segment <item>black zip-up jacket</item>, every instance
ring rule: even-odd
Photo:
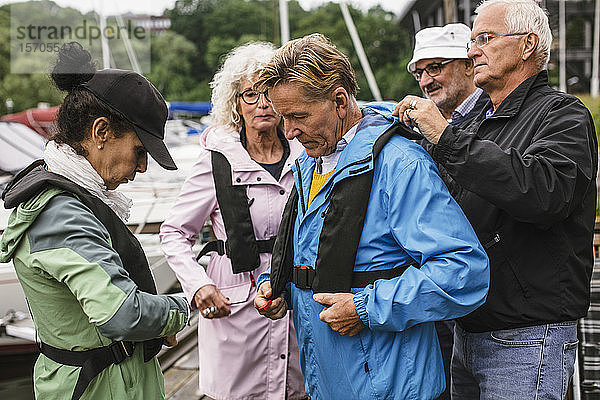
[[[585,106],[576,98],[548,87],[547,71],[543,71],[526,80],[503,101],[493,115],[486,119],[486,111],[492,107],[491,102],[478,117],[462,127],[448,126],[432,152],[433,158],[452,176],[446,182],[477,233],[489,256],[491,277],[489,293],[485,305],[457,322],[467,331],[481,332],[572,320],[585,316],[589,305],[589,290],[593,259],[592,244],[596,202],[596,177],[598,164],[597,141],[591,115]]]

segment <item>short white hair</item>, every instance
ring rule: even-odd
[[[495,4],[506,4],[505,24],[508,29],[508,33],[522,33],[520,32],[534,33],[539,39],[538,45],[533,55],[536,67],[538,71],[545,69],[550,57],[550,49],[552,41],[552,35],[548,20],[547,12],[534,0],[485,0],[476,8],[475,13],[478,14],[486,8]]]
[[[211,98],[212,104],[211,116],[214,123],[218,126],[228,126],[237,130],[241,128],[243,121],[237,106],[238,102],[238,95],[241,88],[241,84],[244,79],[250,79],[256,76],[260,71],[271,59],[276,48],[270,43],[264,42],[252,42],[235,48],[228,53],[221,67],[210,83],[210,87],[213,89]]]

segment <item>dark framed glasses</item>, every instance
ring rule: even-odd
[[[530,34],[528,33],[515,33],[499,34],[481,33],[474,38],[467,42],[467,50],[469,50],[475,45],[480,48],[486,45],[490,40],[498,37],[511,36],[521,36]]]
[[[239,96],[237,97],[241,97],[244,102],[249,105],[252,105],[257,103],[259,99],[260,95],[263,95],[266,101],[270,102],[270,100],[268,96],[268,92],[267,90],[260,92],[250,89],[248,89],[237,95]]]
[[[456,60],[457,59],[451,59],[440,62],[431,63],[425,66],[425,68],[417,68],[411,73],[418,82],[421,79],[423,72],[427,72],[430,77],[434,77],[440,74],[444,66]]]

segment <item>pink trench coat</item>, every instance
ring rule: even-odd
[[[198,326],[199,350],[199,390],[214,399],[240,400],[245,399],[286,399],[286,389],[289,399],[305,398],[302,374],[300,368],[297,341],[290,313],[280,320],[274,321],[259,315],[252,305],[256,290],[250,273],[233,274],[229,258],[212,253],[207,270],[199,266],[192,251],[194,237],[202,228],[206,220],[210,218],[216,239],[227,240],[223,220],[217,201],[212,174],[210,151],[217,151],[225,155],[232,167],[233,184],[247,185],[248,199],[254,199],[250,208],[256,239],[263,240],[277,234],[284,206],[293,183],[293,176],[290,167],[303,148],[297,141],[290,142],[290,155],[283,169],[279,182],[252,159],[242,146],[237,132],[220,127],[210,130],[201,136],[201,143],[206,147],[183,186],[175,205],[161,228],[160,236],[163,250],[171,267],[177,275],[190,305],[197,290],[206,284],[214,284],[232,303],[230,316],[218,319],[200,319]],[[264,253],[260,255],[261,265],[252,274],[254,279],[270,267],[271,255]]]

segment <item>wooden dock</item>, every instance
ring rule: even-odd
[[[164,371],[165,383],[165,398],[171,400],[196,400],[200,399],[205,400],[209,400],[209,398],[198,393],[198,355],[197,346],[194,346],[189,352],[182,357],[171,367]]]
[[[167,349],[163,349],[158,356],[163,372],[165,379],[165,396],[167,400],[212,400],[210,397],[198,392],[198,359],[197,336],[197,326],[198,316],[197,313],[191,319],[189,325],[177,335],[179,344],[173,348]]]
[[[158,356],[165,379],[165,394],[167,400],[213,400],[198,392],[198,359],[197,336],[197,313],[191,319],[189,325],[177,335],[179,344],[172,348],[163,348]],[[33,365],[38,356],[37,347],[33,342],[28,342],[24,340],[1,337],[6,342],[14,342],[16,346],[4,346],[3,350],[21,351],[17,354],[3,354],[0,350],[0,370],[2,374],[0,378],[0,400],[34,400],[32,377]],[[24,345],[29,346],[23,350],[20,346]]]

